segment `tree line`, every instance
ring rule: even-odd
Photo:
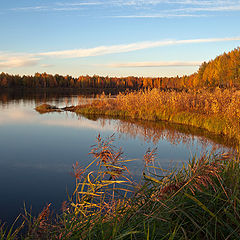
[[[0,88],[61,88],[84,89],[115,89],[119,90],[130,89],[135,90],[145,88],[176,89],[182,90],[183,89],[192,89],[206,87],[240,87],[240,49],[239,47],[227,53],[225,53],[208,62],[202,63],[197,72],[193,74],[180,77],[179,76],[173,77],[158,77],[154,78],[146,77],[136,77],[132,76],[126,77],[105,77],[96,75],[90,76],[80,76],[76,78],[68,75],[64,76],[57,74],[53,75],[45,73],[35,73],[35,75],[28,76],[12,75],[5,73],[0,73]]]

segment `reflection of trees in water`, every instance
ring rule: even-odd
[[[157,126],[153,124],[147,124],[139,123],[135,124],[131,122],[128,122],[120,121],[118,126],[117,128],[119,133],[127,133],[131,135],[131,136],[135,138],[139,136],[139,135],[143,137],[145,142],[152,142],[156,144],[161,140],[167,139],[171,144],[178,144],[181,142],[186,143],[190,143],[194,140],[194,136],[190,135],[191,136],[188,136],[173,129],[167,129],[166,126],[158,124],[158,126]]]
[[[162,140],[166,140],[172,144],[177,144],[181,143],[191,145],[193,145],[195,141],[202,149],[206,149],[210,146],[213,151],[222,150],[227,147],[231,149],[236,148],[236,142],[233,140],[225,137],[210,133],[205,130],[189,126],[178,124],[172,124],[165,122],[150,122],[136,121],[118,120],[116,125],[116,129],[118,133],[128,134],[130,137],[135,138],[141,137],[147,142],[152,142],[155,144]],[[102,118],[98,120],[100,120],[102,127],[103,127],[111,122],[107,120]]]
[[[17,104],[22,103],[31,103],[37,105],[41,104],[42,103],[48,103],[56,105],[60,103],[64,103],[66,107],[67,106],[81,104],[85,103],[87,101],[86,99],[90,97],[94,97],[94,95],[80,95],[79,91],[70,90],[58,89],[40,90],[24,89],[21,89],[17,90],[1,90],[0,95],[0,106],[6,106],[11,103],[13,102]]]

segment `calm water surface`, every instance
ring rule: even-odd
[[[77,160],[83,167],[91,161],[91,156],[87,155],[91,146],[95,144],[96,136],[100,133],[103,138],[115,134],[115,145],[123,148],[124,154],[127,158],[139,158],[128,166],[135,178],[140,178],[143,165],[143,155],[149,147],[157,147],[158,158],[157,163],[165,169],[188,160],[193,155],[212,149],[219,151],[228,149],[224,140],[211,136],[206,138],[206,133],[201,131],[162,123],[136,123],[117,120],[95,119],[88,119],[82,116],[78,116],[74,113],[56,113],[40,114],[33,109],[38,105],[44,102],[59,106],[74,105],[85,101],[80,96],[59,93],[52,94],[41,93],[21,94],[0,94],[0,213],[0,218],[5,222],[11,223],[23,209],[24,203],[28,209],[32,208],[33,215],[37,214],[45,205],[51,202],[55,209],[59,209],[63,201],[67,199],[67,191],[71,194],[74,186],[74,180],[71,174],[73,165]]]

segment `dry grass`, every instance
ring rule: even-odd
[[[118,109],[127,111],[134,115],[141,115],[141,112],[148,112],[150,115],[155,113],[156,115],[159,110],[168,112],[168,111],[176,113],[185,111],[190,112],[199,113],[209,115],[227,115],[231,118],[240,118],[240,91],[236,91],[227,89],[223,90],[217,89],[212,92],[208,91],[194,92],[181,92],[171,91],[169,92],[161,91],[157,89],[146,91],[142,91],[134,92],[126,94],[119,94],[116,99],[116,106],[118,106]]]
[[[131,92],[125,94],[119,93],[114,100],[104,95],[99,97],[99,99],[90,104],[83,106],[77,106],[71,110],[75,112],[85,114],[97,114],[115,117],[157,121],[161,120],[166,121],[194,126],[205,129],[213,133],[225,135],[231,138],[240,139],[240,91],[229,89],[222,90],[218,88],[212,91],[203,90],[199,92],[191,92],[161,91],[157,89],[142,91]]]

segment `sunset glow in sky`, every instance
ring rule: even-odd
[[[33,74],[37,72],[43,72],[77,76],[81,75],[126,76],[132,75],[137,76],[172,76],[190,74],[196,71],[201,62],[210,60],[223,53],[240,46],[240,33],[239,29],[240,17],[240,1],[234,0],[144,0],[23,0],[6,0],[0,2],[0,28],[1,32],[0,45],[0,72],[6,72],[14,74]]]

